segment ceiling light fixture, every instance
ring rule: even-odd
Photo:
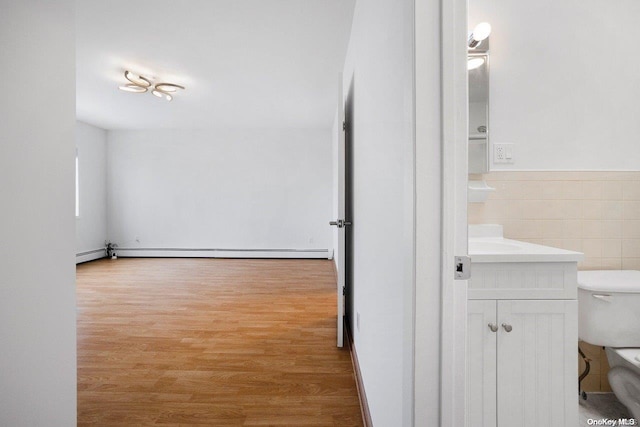
[[[124,74],[125,79],[130,83],[119,86],[119,89],[127,92],[136,93],[144,93],[151,89],[151,93],[158,98],[163,98],[170,102],[173,98],[173,95],[180,89],[184,91],[185,87],[177,84],[165,82],[153,84],[152,80],[143,76],[135,74],[127,70],[126,70]]]
[[[490,35],[491,31],[491,26],[488,22],[484,22],[477,25],[469,35],[468,40],[468,46],[470,49],[474,49],[484,40]]]

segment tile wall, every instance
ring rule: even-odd
[[[469,203],[469,224],[503,224],[506,238],[520,240],[583,252],[586,258],[579,265],[580,270],[607,269],[640,269],[640,172],[493,172],[485,175],[470,176],[470,179],[483,179],[496,190],[485,203]],[[611,391],[606,376],[608,365],[602,348],[581,343],[581,347],[591,360],[591,373],[583,382],[583,388],[587,391]],[[581,360],[579,369],[585,367]]]

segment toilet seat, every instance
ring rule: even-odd
[[[630,364],[634,366],[637,370],[640,375],[640,348],[610,348],[610,350]]]
[[[617,271],[612,270],[578,272],[579,334],[581,339],[594,345],[605,347],[608,362],[611,368],[608,374],[609,383],[619,401],[623,403],[636,419],[640,419],[640,310],[640,271],[636,270]]]
[[[611,369],[608,374],[609,383],[616,396],[628,409],[636,420],[640,419],[640,375],[636,369],[635,372],[622,366],[616,366]],[[636,349],[635,350],[640,351],[640,349]]]

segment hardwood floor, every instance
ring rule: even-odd
[[[325,260],[138,259],[97,260],[77,267],[78,343],[78,426],[180,425],[239,426],[362,426],[362,420],[349,350],[335,348],[336,295],[332,264]]]

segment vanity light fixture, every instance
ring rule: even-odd
[[[468,60],[468,70],[472,70],[477,68],[481,66],[485,63],[485,59],[482,57],[469,57]]]
[[[179,88],[184,91],[185,87],[177,84],[165,82],[157,83],[154,85],[152,81],[144,76],[138,75],[126,70],[124,76],[129,83],[119,86],[120,90],[133,93],[144,93],[150,90],[153,95],[159,98],[163,98],[170,102],[173,98],[173,94],[175,94]]]
[[[488,22],[484,22],[475,26],[474,30],[469,34],[468,41],[468,48],[472,49],[476,48],[484,40],[490,35],[491,31],[491,26]]]

